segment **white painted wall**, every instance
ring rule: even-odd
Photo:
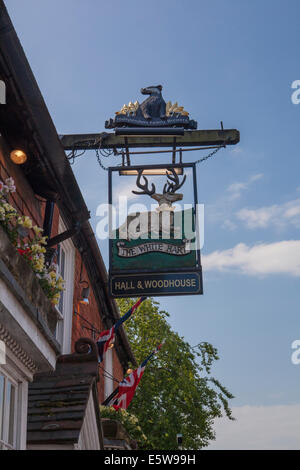
[[[20,346],[28,350],[29,356],[31,353],[30,348],[30,344],[34,345],[39,352],[40,356],[40,361],[48,364],[49,369],[55,369],[56,361],[56,354],[54,350],[40,330],[34,322],[29,316],[22,306],[9,289],[2,279],[0,279],[0,300],[9,313],[13,321],[13,331],[9,330],[9,322],[5,318],[5,326],[6,326],[13,337],[19,337],[16,333],[17,328],[27,340]],[[0,324],[2,319],[0,314]]]
[[[60,312],[61,324],[57,331],[57,340],[61,343],[62,349],[62,354],[69,354],[71,351],[71,337],[72,331],[73,309],[74,281],[75,257],[75,248],[70,238],[60,244],[65,253],[65,267],[64,272],[65,290],[63,294],[63,311]],[[59,233],[62,233],[67,229],[60,218],[59,225]]]
[[[78,443],[75,447],[76,450],[100,450],[99,435],[99,430],[97,424],[96,416],[95,411],[95,407],[92,393],[91,391],[87,406],[85,416]]]

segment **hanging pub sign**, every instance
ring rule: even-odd
[[[200,257],[196,176],[196,169],[194,163],[178,163],[178,164],[114,167],[109,168],[110,240],[110,267],[109,278],[111,295],[116,297],[176,295],[203,294]]]
[[[109,181],[109,294],[115,297],[203,294],[200,256],[200,246],[199,227],[203,232],[203,222],[199,221],[198,212],[196,174],[196,164],[206,160],[228,145],[235,145],[240,141],[239,131],[235,129],[224,129],[222,120],[220,129],[197,130],[197,122],[189,117],[189,112],[176,102],[165,101],[162,95],[162,85],[143,87],[140,92],[147,97],[140,103],[130,101],[105,122],[105,128],[114,131],[95,134],[81,134],[61,136],[64,149],[72,152],[67,156],[71,161],[75,159],[77,151],[95,149],[98,162],[103,169],[108,170]],[[166,155],[171,152],[172,162],[156,165],[133,166],[130,160],[138,155],[153,154]],[[209,154],[193,163],[182,163],[183,152],[211,149]],[[108,157],[112,155],[123,158],[120,166],[107,168],[101,161],[101,156]]]

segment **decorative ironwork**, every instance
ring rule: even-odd
[[[163,211],[164,210],[173,210],[172,203],[183,199],[183,194],[175,194],[176,191],[182,187],[186,179],[186,175],[185,174],[180,184],[179,177],[174,168],[167,168],[166,174],[169,181],[165,184],[163,189],[163,193],[161,194],[155,192],[155,186],[152,182],[151,189],[149,189],[148,179],[143,175],[143,167],[138,171],[138,175],[136,185],[143,191],[132,191],[132,193],[139,195],[143,194],[148,195],[159,203],[159,207],[157,210]],[[143,185],[141,182],[141,177],[143,176],[145,182]]]

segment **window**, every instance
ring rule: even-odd
[[[61,291],[59,302],[57,308],[59,312],[59,320],[57,324],[56,331],[56,337],[59,343],[63,346],[64,328],[65,310],[64,305],[65,295],[65,291]],[[65,269],[66,253],[64,249],[61,245],[58,245],[57,260],[59,274],[65,281]],[[67,288],[66,283],[64,288]]]
[[[56,329],[56,338],[61,345],[63,354],[68,354],[71,350],[71,332],[72,328],[73,306],[74,276],[74,268],[75,248],[70,238],[58,245],[58,250],[57,261],[59,274],[61,275],[65,282],[65,290],[61,292],[59,303],[57,307],[59,318]],[[60,220],[59,229],[59,233],[63,233],[66,229],[63,223]]]
[[[58,249],[58,258],[59,274],[63,277],[61,278],[65,279],[65,266],[66,254],[65,249],[61,246],[59,244]],[[63,314],[64,308],[64,291],[61,292],[59,303],[58,306],[59,311]]]
[[[10,378],[5,375],[0,370],[0,450],[8,450],[16,448],[16,434],[17,406],[17,383]]]

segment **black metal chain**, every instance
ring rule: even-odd
[[[96,151],[96,156],[98,163],[103,170],[108,171],[108,167],[105,167],[102,162],[101,159],[99,149],[94,150]]]
[[[194,162],[196,164],[201,163],[207,160],[212,157],[222,148],[226,148],[226,144],[224,142],[224,144],[220,146],[216,149],[214,150],[204,157],[201,158]]]

